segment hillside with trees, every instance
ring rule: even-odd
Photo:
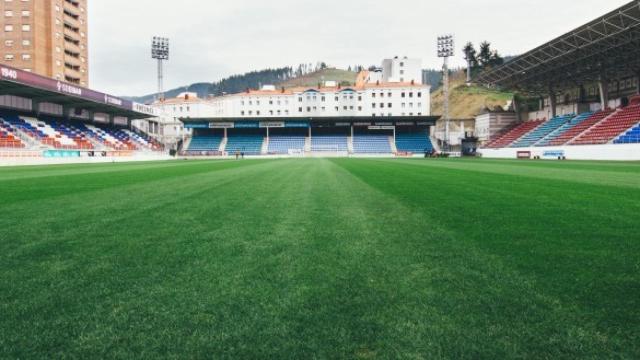
[[[514,94],[509,92],[503,92],[474,85],[466,86],[466,69],[453,72],[450,77],[450,117],[453,119],[467,119],[475,117],[485,109],[493,109],[509,105],[513,98]],[[432,94],[432,115],[443,115],[444,109],[444,99],[443,88],[441,87]]]

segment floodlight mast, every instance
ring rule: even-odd
[[[445,130],[445,138],[443,146],[445,151],[450,151],[450,125],[449,102],[449,79],[448,58],[454,56],[454,39],[453,35],[444,35],[438,37],[437,45],[438,49],[438,57],[439,57],[444,59],[443,70],[443,84],[444,106]]]
[[[152,58],[157,60],[158,66],[157,65],[158,88],[158,100],[163,102],[164,98],[164,88],[163,83],[164,77],[163,62],[169,60],[169,39],[162,37],[154,36],[152,42]]]

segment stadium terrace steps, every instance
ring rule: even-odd
[[[401,132],[396,134],[396,147],[398,152],[406,152],[417,153],[432,152],[434,148],[430,138],[427,133],[403,133]]]
[[[158,151],[162,150],[162,146],[155,140],[145,135],[136,133],[132,131],[127,129],[120,130],[129,137],[137,146],[141,150],[145,150]]]
[[[290,151],[304,151],[306,143],[306,137],[302,136],[271,136],[269,140],[267,151],[268,154],[286,155],[290,153]]]
[[[360,154],[391,154],[392,150],[388,136],[384,135],[355,135],[353,138],[353,153]]]
[[[617,111],[592,127],[571,142],[570,144],[575,145],[602,144],[606,144],[617,138],[617,137],[630,129],[640,122],[640,105],[632,105]]]
[[[575,116],[574,114],[568,115],[558,116],[542,124],[512,144],[511,147],[516,148],[528,147],[533,145],[549,134],[557,129]]]
[[[515,142],[538,127],[546,121],[542,120],[535,120],[521,123],[501,137],[492,142],[487,145],[487,148],[501,148],[508,147]]]
[[[576,124],[571,128],[554,138],[547,142],[546,146],[557,146],[566,144],[586,131],[596,124],[603,120],[608,116],[613,113],[613,110],[609,109],[608,110],[600,111],[594,113],[586,119]]]
[[[584,113],[579,115],[572,119],[567,122],[554,131],[550,133],[535,144],[534,146],[540,147],[549,145],[550,142],[559,137],[584,121],[590,118],[594,114],[591,112],[587,112],[589,113]]]
[[[25,148],[26,146],[18,136],[14,132],[12,128],[8,123],[4,122],[4,120],[0,119],[0,148],[10,148],[14,149]]]
[[[230,155],[237,153],[243,153],[246,155],[261,155],[262,145],[265,138],[261,135],[232,135],[227,138],[227,143],[225,151]]]
[[[640,123],[634,127],[630,130],[617,138],[614,142],[616,144],[635,144],[640,143]]]
[[[144,135],[135,133],[127,129],[118,129],[96,124],[87,124],[80,122],[73,122],[42,118],[35,118],[8,113],[0,115],[0,146],[36,149],[87,150],[97,150],[162,151],[162,144]]]
[[[319,135],[311,137],[311,152],[348,152],[348,140],[347,136],[323,135]]]
[[[193,136],[189,145],[186,151],[199,151],[199,152],[203,151],[216,152],[220,150],[221,145],[223,137],[219,136],[212,136],[202,135],[200,136]]]

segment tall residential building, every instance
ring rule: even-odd
[[[0,0],[0,21],[1,25],[0,40],[0,62],[12,67],[29,71],[60,80],[88,87],[87,0]]]

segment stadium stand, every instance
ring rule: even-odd
[[[432,152],[434,148],[430,138],[427,133],[423,132],[398,132],[396,135],[396,147],[399,152],[408,152],[415,153]]]
[[[246,155],[260,155],[262,147],[264,141],[264,137],[260,135],[230,135],[227,139],[227,144],[225,150],[230,156],[237,152],[243,153]]]
[[[589,117],[581,122],[576,124],[570,129],[551,140],[545,145],[549,146],[554,146],[563,145],[570,141],[604,119],[608,116],[613,113],[614,110],[608,109],[607,110],[601,111],[594,113]]]
[[[527,147],[531,146],[542,139],[544,137],[572,119],[575,116],[572,114],[570,115],[558,116],[544,123],[536,128],[532,131],[528,133],[517,141],[512,144],[511,147]]]
[[[535,129],[546,121],[543,120],[536,120],[524,122],[514,128],[502,136],[493,141],[488,143],[486,147],[491,148],[498,148],[509,147],[513,143]]]
[[[353,138],[353,147],[354,153],[361,154],[388,154],[392,153],[392,150],[389,138],[389,136],[381,135],[355,135]]]
[[[331,135],[314,135],[311,139],[311,151],[314,152],[348,152],[348,140],[347,136]]]
[[[581,123],[586,120],[590,118],[593,114],[592,112],[588,112],[579,115],[572,119],[567,122],[554,131],[550,133],[534,145],[540,147],[549,145],[550,142],[561,136],[565,133]]]
[[[632,128],[632,129],[620,136],[615,140],[614,139],[614,144],[635,144],[640,143],[640,124],[638,124],[638,125]]]
[[[304,136],[285,136],[277,135],[269,138],[268,151],[269,154],[276,154],[278,155],[289,154],[290,150],[304,150],[306,140]]]
[[[609,143],[623,133],[635,126],[640,122],[640,104],[635,104],[619,110],[595,125],[570,143],[571,145],[604,144]]]
[[[213,135],[195,135],[191,140],[187,151],[196,151],[194,152],[209,151],[214,152],[219,150],[221,144],[223,139],[221,136]]]
[[[13,132],[12,127],[2,119],[0,119],[0,148],[6,148],[17,149],[24,148],[25,146],[21,139],[16,136]]]
[[[635,144],[640,143],[640,124],[621,136],[614,141],[615,144]]]
[[[116,129],[103,125],[65,122],[53,119],[35,118],[8,113],[0,115],[0,147],[25,148],[31,147],[46,148],[54,150],[117,150],[140,151],[161,151],[162,147],[158,142],[146,136],[135,133],[127,129]],[[30,139],[32,145],[30,146],[21,139],[18,133],[22,134],[23,138]]]
[[[157,141],[144,134],[139,134],[127,129],[120,130],[131,139],[135,142],[137,147],[142,150],[161,151],[163,148],[161,144]]]

